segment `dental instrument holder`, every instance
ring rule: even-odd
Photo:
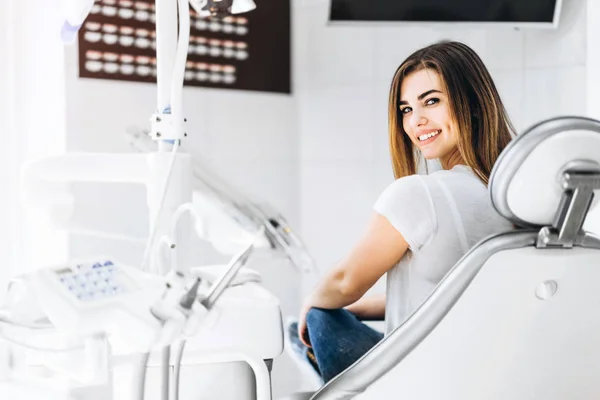
[[[551,226],[544,226],[539,233],[536,248],[571,248],[586,236],[581,232],[584,221],[594,198],[594,191],[600,189],[600,165],[594,162],[579,161],[565,165],[558,179],[560,185],[564,192],[556,215]]]
[[[235,257],[233,258],[225,272],[218,281],[214,283],[206,297],[201,302],[207,309],[211,309],[227,287],[233,280],[239,271],[246,263],[254,247],[255,242],[263,236],[264,232],[264,226],[262,226],[256,236],[255,241],[248,246]]]

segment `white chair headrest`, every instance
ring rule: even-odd
[[[535,125],[514,139],[500,155],[491,173],[489,187],[492,203],[497,211],[515,224],[526,227],[538,227],[551,225],[560,207],[564,189],[561,185],[561,179],[565,171],[574,169],[581,170],[600,168],[600,121],[582,117],[560,117],[547,120]],[[600,196],[596,195],[590,209],[596,205]]]

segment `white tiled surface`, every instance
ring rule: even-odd
[[[388,186],[395,181],[392,166],[391,160],[390,156],[376,160],[372,165],[371,168],[373,190],[373,194],[376,196],[378,195]]]
[[[388,107],[390,87],[390,82],[377,80],[372,86],[373,98],[372,102],[374,109],[374,114],[373,125],[370,136],[372,141],[373,151],[373,158],[375,162],[389,159],[389,141],[388,126],[389,112]]]
[[[414,51],[422,47],[444,38],[443,32],[438,31],[430,28],[389,26],[379,26],[374,28],[375,35],[372,46],[374,47],[375,51],[374,55],[375,59],[374,65],[375,73],[375,78],[379,81],[389,83],[400,63]]]
[[[348,253],[351,245],[357,241],[364,230],[372,211],[372,207],[376,198],[373,189],[373,183],[371,171],[371,162],[336,161],[330,162],[315,162],[302,163],[300,179],[301,191],[300,195],[301,213],[303,219],[302,230],[307,246],[311,251],[322,271],[327,270]]]
[[[293,77],[292,82],[292,90],[295,95],[300,90],[308,86],[308,75],[306,72],[310,63],[308,55],[310,39],[309,35],[312,12],[309,8],[297,6],[291,10],[293,19],[292,26],[292,73]],[[296,0],[295,4],[299,3]]]
[[[441,40],[454,40],[464,42],[474,49],[482,59],[488,68],[505,69],[523,69],[524,57],[524,37],[522,32],[509,27],[503,27],[499,26],[488,29],[478,28],[465,28],[457,29],[446,26],[438,28],[412,26],[406,27],[396,26],[398,27],[375,27],[375,77],[378,81],[389,82],[400,63],[414,51],[420,48]]]
[[[291,162],[297,158],[297,132],[295,98],[285,95],[273,95],[240,91],[234,92],[211,90],[206,93],[206,107],[195,112],[206,122],[203,126],[210,138],[211,152],[226,160],[275,160],[282,161],[287,160]]]
[[[207,166],[232,187],[255,202],[260,203],[266,202],[283,214],[294,228],[298,227],[299,220],[298,216],[299,178],[299,171],[298,164],[294,162],[275,160],[242,160],[234,161],[219,157],[204,159]]]
[[[525,98],[523,113],[523,125],[527,127],[544,119],[561,115],[585,115],[586,111],[586,68],[582,66],[574,67],[535,69],[529,69],[525,71],[525,84],[524,88]]]
[[[586,0],[563,0],[563,7],[558,30],[533,30],[525,32],[525,68],[542,68],[584,65],[586,60]]]
[[[364,27],[358,28],[339,26],[329,26],[325,23],[327,19],[326,10],[322,7],[310,8],[309,29],[307,33],[309,40],[307,55],[309,62],[305,70],[308,87],[313,88],[329,87],[334,86],[367,82],[373,78],[375,62],[373,43],[375,35],[371,28]]]
[[[454,28],[450,26],[440,29],[443,35],[442,39],[462,42],[468,45],[483,59],[487,56],[488,52],[492,51],[487,40],[487,36],[492,31],[499,31],[503,32],[506,30],[499,27],[482,28],[476,27],[471,28],[462,26],[458,28]],[[510,30],[506,29],[507,33]]]
[[[506,70],[520,70],[524,67],[525,57],[525,41],[523,31],[508,27],[496,27],[498,28],[488,30],[481,33],[485,40],[485,50],[479,54],[485,64],[489,69]]]
[[[329,0],[293,0],[294,4],[296,4],[302,7],[317,7],[315,6],[324,7],[329,7]]]
[[[523,69],[500,69],[496,70],[489,70],[499,93],[502,101],[515,128],[518,134],[526,127],[523,126],[525,98],[525,73]]]
[[[327,160],[370,159],[372,145],[374,110],[372,99],[373,94],[370,84],[358,85],[339,86],[331,88],[312,90],[305,95],[301,95],[299,115],[301,120],[302,131],[300,135],[300,152],[302,160]]]

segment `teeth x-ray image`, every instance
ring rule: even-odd
[[[289,1],[271,0],[262,2],[260,7],[242,15],[231,15],[218,20],[200,16],[191,8],[190,38],[184,85],[287,93],[291,93],[290,60],[290,10]],[[144,82],[156,83],[156,66],[143,62],[145,58],[154,59],[156,54],[155,5],[152,0],[97,0],[89,16],[79,31],[79,77]],[[113,55],[116,60],[105,60]]]

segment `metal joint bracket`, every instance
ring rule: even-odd
[[[586,233],[582,231],[582,227],[594,197],[594,190],[600,189],[600,165],[594,162],[582,161],[567,165],[559,179],[560,184],[564,192],[558,209],[551,226],[544,227],[539,231],[536,247],[541,248],[551,247],[572,248],[578,238]]]
[[[151,125],[150,137],[154,140],[180,140],[187,136],[185,128],[188,119],[183,118],[183,120],[175,121],[172,114],[166,113],[154,113],[150,119]]]

